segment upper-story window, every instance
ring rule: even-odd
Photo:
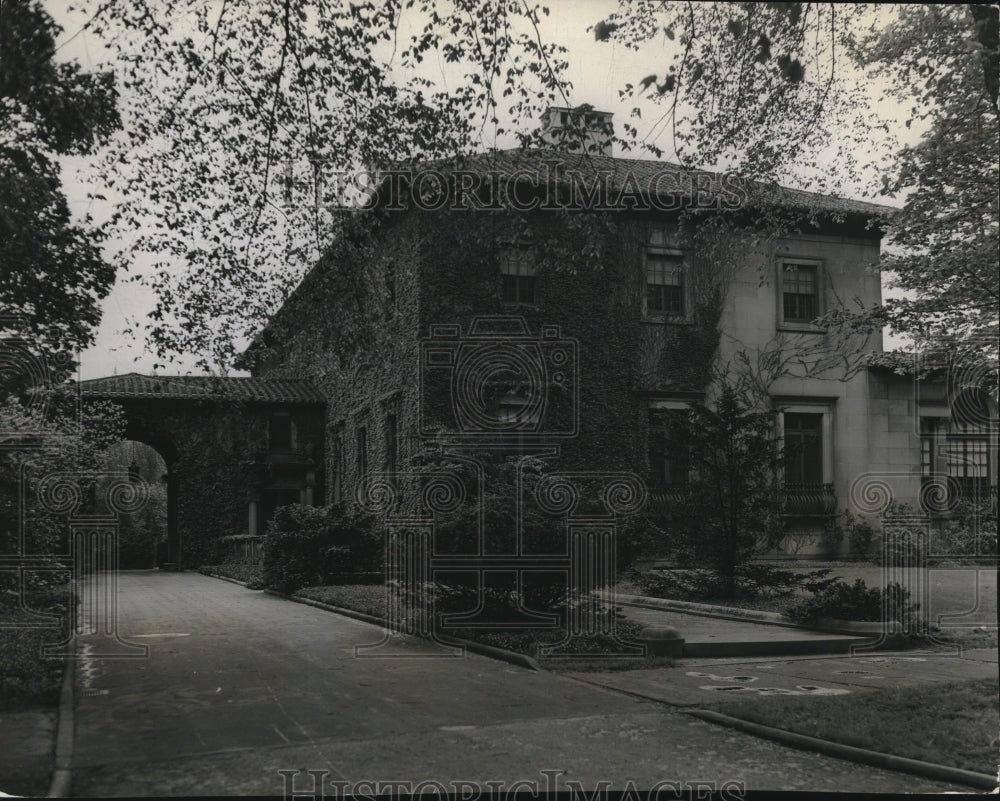
[[[645,302],[645,315],[647,319],[672,320],[686,319],[689,312],[689,304],[687,294],[687,271],[684,256],[681,252],[652,248],[648,248],[644,256],[646,289]]]
[[[285,451],[294,449],[294,429],[292,419],[290,415],[274,415],[269,419],[268,430],[268,447],[270,451]]]
[[[812,329],[816,327],[815,321],[824,313],[822,287],[822,265],[821,261],[786,258],[779,260],[778,269],[779,304],[779,325],[788,327]]]
[[[536,281],[537,269],[534,262],[533,251],[529,245],[519,244],[512,244],[503,247],[500,254],[500,268],[502,284],[502,301],[506,304],[536,304]]]

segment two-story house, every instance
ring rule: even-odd
[[[474,434],[484,441],[517,433],[517,444],[557,443],[560,469],[636,472],[646,480],[654,503],[676,502],[688,477],[683,450],[670,441],[665,421],[692,401],[709,399],[721,373],[740,372],[778,411],[785,453],[787,554],[846,548],[828,540],[837,513],[866,511],[856,500],[859,476],[888,474],[898,497],[916,496],[943,429],[931,429],[912,380],[864,366],[882,347],[881,335],[845,338],[821,322],[832,308],[880,302],[879,251],[890,208],[777,187],[748,186],[723,176],[688,171],[665,162],[612,157],[607,136],[608,116],[595,111],[598,128],[587,154],[554,149],[501,151],[453,163],[436,163],[384,171],[361,207],[345,216],[342,233],[244,355],[255,376],[309,379],[326,399],[324,501],[351,504],[359,479],[369,471],[393,471],[426,442]],[[995,431],[977,468],[987,487],[995,486]],[[546,124],[557,134],[562,110],[555,109]],[[933,414],[948,416],[946,397]]]

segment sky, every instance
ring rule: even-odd
[[[614,112],[616,121],[629,119],[630,103],[619,98],[619,90],[628,82],[635,83],[650,70],[650,53],[632,51],[619,44],[596,41],[588,27],[603,19],[618,6],[613,0],[549,0],[550,16],[542,20],[541,33],[561,41],[569,50],[569,77],[574,86],[573,104],[588,103],[599,109]],[[122,333],[128,317],[144,317],[153,308],[154,299],[150,289],[120,275],[115,287],[103,303],[103,316],[94,345],[80,355],[80,378],[87,378],[131,372],[151,373],[159,360],[142,342]],[[45,0],[44,5],[65,31],[57,40],[58,57],[76,60],[87,70],[113,65],[113,56],[91,32],[81,29],[85,17],[72,10],[69,0]],[[76,215],[91,214],[97,222],[106,220],[112,211],[113,197],[106,201],[88,200],[84,189],[74,176],[92,172],[92,163],[86,159],[64,159],[63,181],[72,209]],[[193,358],[182,359],[159,371],[166,373],[196,372]],[[134,260],[133,273],[140,274],[149,269],[148,261],[139,254]],[[115,246],[128,248],[129,242],[114,242]],[[511,142],[497,142],[501,146],[511,146]],[[430,69],[446,70],[431,64]]]

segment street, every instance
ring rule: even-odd
[[[472,654],[457,658],[425,658],[431,649],[424,641],[407,642],[402,658],[356,658],[353,647],[379,641],[382,632],[374,626],[197,574],[148,571],[121,574],[118,633],[126,640],[150,646],[148,659],[84,659],[77,665],[75,743],[72,767],[73,796],[280,795],[294,778],[294,791],[309,793],[314,779],[303,771],[318,771],[327,783],[345,782],[350,790],[360,783],[437,781],[453,792],[450,782],[533,782],[544,791],[554,776],[558,789],[610,787],[650,789],[660,782],[742,783],[747,790],[804,790],[894,792],[933,792],[960,788],[799,751],[696,720],[672,708],[547,672],[535,672]]]

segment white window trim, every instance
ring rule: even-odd
[[[827,401],[807,402],[809,401],[787,402],[775,401],[774,404],[780,412],[777,416],[776,426],[778,439],[783,443],[784,439],[784,413],[822,414],[822,484],[834,484],[833,440],[834,428],[834,404]]]
[[[785,321],[784,316],[784,279],[786,263],[816,267],[817,283],[817,317],[821,317],[826,311],[826,274],[823,260],[789,255],[783,255],[776,259],[777,287],[776,308],[777,330],[800,332],[826,332],[824,326],[796,321]]]
[[[693,322],[693,315],[690,274],[690,263],[684,250],[656,245],[647,245],[643,247],[642,260],[642,298],[643,320],[647,322],[670,324],[689,324]],[[647,257],[652,254],[680,257],[683,281],[684,314],[680,315],[660,312],[650,312],[647,306],[648,292],[648,272]]]

